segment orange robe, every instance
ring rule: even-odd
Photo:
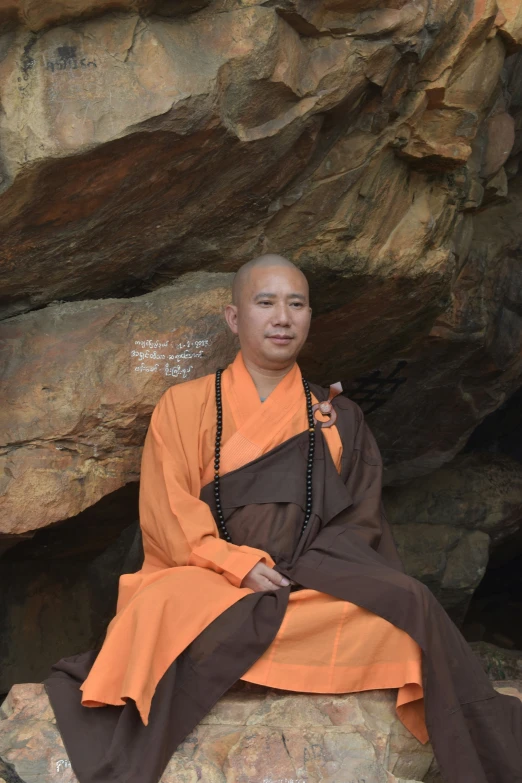
[[[275,563],[268,553],[246,545],[236,546],[220,538],[209,506],[198,498],[202,487],[212,480],[216,413],[214,393],[214,374],[167,389],[153,412],[143,451],[140,496],[140,519],[145,557],[141,571],[120,577],[117,612],[108,629],[104,644],[82,688],[84,706],[122,705],[132,697],[146,725],[156,685],[173,661],[218,615],[253,590],[240,586],[244,577],[260,559],[272,568]],[[420,647],[409,635],[379,616],[354,604],[309,588],[291,592],[284,620],[269,648],[240,679],[278,688],[303,692],[342,693],[384,688],[398,688],[396,707],[398,718],[423,743],[429,741],[424,714]],[[220,474],[239,468],[308,428],[300,369],[296,364],[262,404],[240,353],[223,374],[223,432]],[[335,464],[340,470],[342,445],[336,426],[322,429]]]

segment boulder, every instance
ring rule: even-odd
[[[291,693],[239,681],[220,700],[175,752],[162,778],[162,783],[176,783],[198,779],[210,783],[229,783],[240,780],[244,783],[327,783],[365,780],[374,783],[442,783],[430,744],[422,745],[398,720],[395,710],[396,690],[378,690],[336,695]],[[1,709],[0,718],[0,764],[4,765],[6,779],[22,783],[75,783],[76,779],[71,768],[49,703],[41,684],[13,686]],[[522,698],[522,684],[520,680],[494,682],[499,692]]]
[[[237,687],[223,696],[211,711],[177,749],[162,778],[162,783],[175,783],[192,780],[195,775],[206,783],[226,783],[241,779],[244,783],[278,783],[285,781],[316,783],[365,779],[374,783],[399,783],[403,781],[422,781],[433,763],[431,745],[423,745],[414,738],[398,719],[395,712],[396,690],[369,691],[343,695],[297,694],[239,682]],[[3,706],[0,724],[0,761],[14,772],[23,783],[71,783],[75,780],[52,711],[42,685],[14,685]]]
[[[490,550],[512,539],[522,527],[522,474],[519,462],[505,455],[486,452],[470,452],[459,456],[434,472],[401,485],[386,487],[383,494],[387,514],[393,525],[393,533],[407,571],[428,585],[456,623],[462,624],[472,596],[483,577],[490,558]]]
[[[141,297],[56,304],[6,321],[1,325],[5,404],[0,415],[4,441],[0,458],[2,466],[0,514],[0,533],[19,536],[71,517],[130,482],[138,481],[142,446],[152,411],[161,395],[170,385],[214,371],[217,366],[225,366],[233,359],[238,347],[221,314],[229,297],[230,274],[193,273],[177,283]]]
[[[436,527],[450,527],[464,531],[481,531],[489,536],[494,546],[515,535],[522,525],[522,470],[518,461],[506,455],[487,452],[469,452],[460,455],[434,472],[398,486],[387,487],[384,494],[385,503],[389,518],[397,531],[401,526],[415,524]]]
[[[393,534],[407,571],[421,581],[428,585],[455,623],[460,626],[466,614],[470,601],[486,570],[488,562],[490,540],[487,534],[477,531],[470,533],[447,525],[405,524],[394,527]]]

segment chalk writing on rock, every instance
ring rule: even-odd
[[[159,365],[160,364],[150,365],[145,365],[142,361],[141,365],[135,366],[134,369],[137,372],[141,372],[154,373],[158,371]]]
[[[189,378],[195,367],[194,361],[203,359],[205,355],[205,349],[211,346],[212,338],[198,338],[181,341],[177,339],[151,338],[134,339],[130,354],[132,360],[137,360],[138,363],[134,364],[134,372],[158,374],[170,377],[184,379]]]
[[[56,772],[62,772],[66,769],[71,767],[71,762],[67,759],[60,759],[56,761]]]
[[[144,351],[140,351],[132,350],[130,356],[139,358],[142,362],[145,359],[162,359],[160,360],[166,359],[166,354],[158,354],[156,350],[150,351],[148,350]]]

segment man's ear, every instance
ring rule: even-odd
[[[226,305],[224,313],[225,319],[230,329],[234,334],[238,334],[237,315],[237,306],[232,304]]]

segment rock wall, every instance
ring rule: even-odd
[[[520,528],[522,500],[517,461],[509,464],[510,496],[504,504],[492,497],[484,519],[462,489],[472,474],[483,498],[492,474],[498,478],[506,466],[491,455],[464,463],[459,455],[478,426],[522,387],[522,172],[522,15],[517,4],[503,0],[408,1],[350,0],[81,0],[7,0],[0,11],[0,333],[5,400],[0,453],[0,545],[6,550],[2,580],[10,585],[9,640],[24,673],[46,670],[57,648],[51,644],[31,662],[25,635],[12,642],[22,606],[43,623],[59,623],[57,611],[45,614],[64,591],[76,595],[80,616],[92,600],[92,578],[73,564],[95,562],[137,518],[129,503],[138,478],[142,443],[152,408],[168,385],[205,374],[230,361],[237,347],[220,318],[232,273],[247,259],[266,250],[285,254],[305,271],[312,285],[314,318],[301,366],[311,380],[327,383],[342,379],[347,393],[363,407],[384,455],[390,515],[410,571],[431,585],[459,623],[501,537],[507,544]],[[88,641],[70,633],[71,653]],[[108,568],[113,584],[124,555]],[[11,662],[5,688],[18,677]],[[100,625],[93,622],[90,639],[98,637]],[[81,542],[75,551],[68,535]]]

